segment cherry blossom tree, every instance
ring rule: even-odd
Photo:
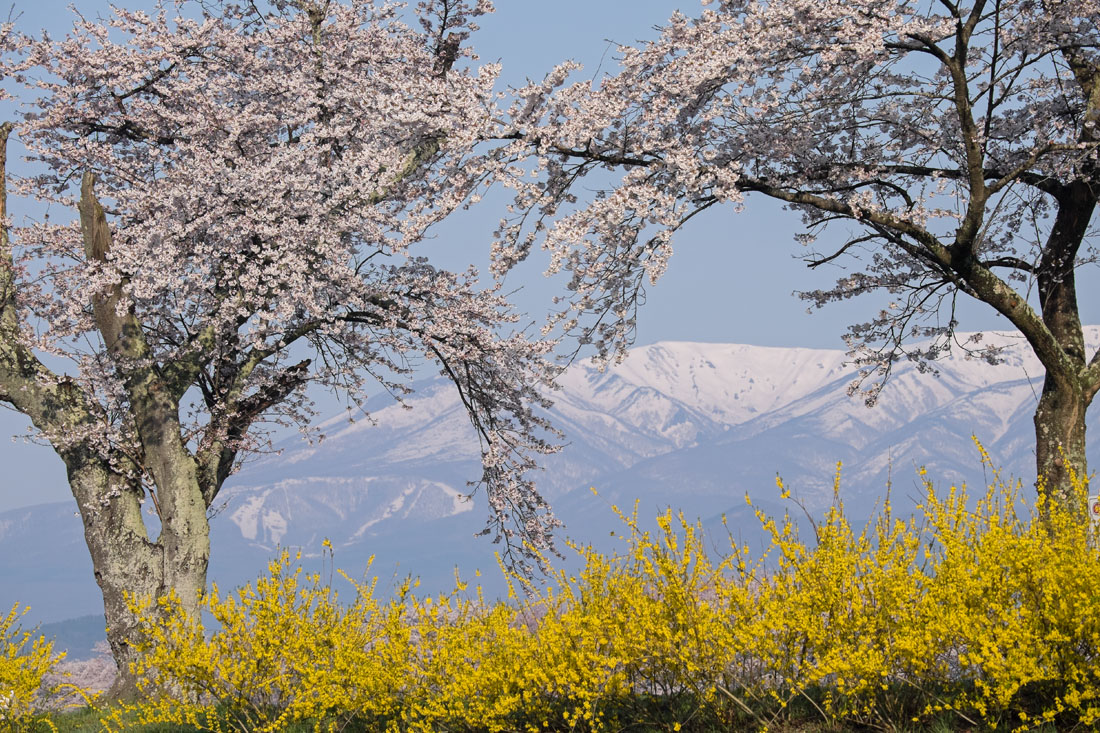
[[[465,44],[489,1],[425,0],[416,7],[420,28],[407,26],[394,5],[366,0],[272,0],[269,4],[163,2],[151,14],[115,8],[108,22],[79,18],[65,39],[28,37],[3,26],[4,75],[25,90],[22,118],[1,128],[4,144],[14,128],[41,173],[18,179],[0,158],[4,226],[0,240],[0,401],[23,413],[64,462],[104,600],[110,647],[122,673],[117,694],[129,690],[135,626],[124,595],[160,597],[173,592],[192,610],[206,583],[210,515],[224,482],[248,455],[269,445],[265,425],[274,422],[308,424],[307,384],[341,390],[357,405],[375,380],[400,394],[412,359],[433,359],[456,386],[482,442],[489,525],[520,564],[523,549],[546,550],[555,521],[526,474],[540,454],[554,451],[554,430],[533,412],[552,383],[551,342],[526,337],[498,286],[479,289],[476,272],[450,273],[412,254],[430,226],[478,197],[504,170],[494,156],[477,152],[479,143],[497,136],[496,65],[480,65]],[[49,217],[31,222],[7,215],[8,192],[48,202]],[[148,532],[142,509],[159,515],[159,533]]]
[[[637,47],[620,47],[620,71],[593,82],[567,83],[576,66],[561,65],[542,82],[523,89],[513,113],[513,155],[536,153],[543,174],[537,182],[517,181],[516,214],[503,222],[495,251],[495,272],[504,274],[539,242],[550,252],[550,272],[569,272],[571,294],[557,321],[596,346],[603,359],[619,354],[631,342],[640,295],[665,272],[674,232],[705,210],[724,204],[740,211],[762,196],[782,201],[805,222],[804,258],[810,267],[852,265],[830,288],[799,294],[816,307],[869,292],[886,292],[888,305],[867,322],[852,326],[846,338],[861,372],[854,387],[872,403],[895,362],[910,358],[923,368],[954,347],[995,361],[996,350],[955,338],[955,305],[961,297],[986,303],[1019,329],[1047,371],[1035,416],[1037,469],[1048,492],[1067,502],[1068,471],[1086,474],[1085,412],[1100,386],[1100,356],[1086,353],[1077,296],[1077,276],[1097,260],[1092,224],[1100,185],[1097,163],[1100,114],[1100,2],[1085,0],[704,0],[700,16],[673,15],[656,40]],[[840,230],[828,249],[814,242],[825,229]],[[719,246],[761,246],[732,236]]]

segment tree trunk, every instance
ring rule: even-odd
[[[1036,278],[1043,322],[1060,347],[1060,354],[1049,355],[1037,347],[1036,352],[1046,369],[1043,391],[1034,418],[1036,434],[1037,487],[1055,503],[1060,503],[1083,520],[1087,515],[1087,491],[1081,490],[1087,479],[1085,415],[1092,396],[1086,369],[1088,362],[1076,287],[1076,269],[1079,250],[1084,241],[1096,207],[1097,195],[1086,177],[1067,183],[1056,196],[1058,207],[1052,229],[1043,251]],[[1074,486],[1074,475],[1079,483]]]
[[[1087,479],[1086,436],[1085,416],[1090,401],[1080,386],[1067,384],[1068,380],[1056,380],[1048,373],[1034,418],[1036,443],[1037,488],[1055,504],[1065,506],[1076,516],[1084,517],[1086,512],[1086,492],[1079,490]],[[1073,476],[1079,482],[1074,485]]]
[[[174,590],[188,613],[197,614],[199,596],[205,588],[209,551],[209,525],[205,522],[185,537],[171,536],[170,530],[163,529],[157,541],[151,541],[141,514],[142,487],[136,482],[111,471],[97,456],[65,456],[71,488],[78,504],[84,527],[85,539],[91,555],[96,580],[102,592],[109,645],[118,668],[118,678],[107,694],[111,700],[131,700],[137,695],[136,678],[130,666],[138,660],[137,645],[140,640],[138,621],[127,604],[127,596],[157,598]]]
[[[87,538],[98,582],[103,590],[110,642],[121,673],[114,694],[124,696],[135,693],[130,665],[134,660],[135,620],[126,606],[126,593],[156,599],[174,590],[187,613],[197,616],[199,596],[204,592],[210,549],[207,504],[198,480],[198,467],[183,438],[179,415],[179,398],[193,381],[195,375],[169,380],[157,365],[133,303],[120,310],[125,277],[107,290],[92,294],[93,313],[108,354],[118,362],[142,364],[128,369],[125,386],[141,449],[144,473],[155,483],[161,522],[160,534],[155,542],[150,542],[140,512],[141,485],[134,484],[104,494],[98,510],[93,503],[81,503]],[[95,176],[86,171],[82,177],[79,210],[85,253],[89,261],[107,262],[114,238],[104,209],[94,194]]]
[[[92,439],[68,441],[62,436],[79,435],[110,421],[104,406],[68,378],[55,376],[22,341],[15,295],[14,265],[6,217],[6,143],[12,126],[0,123],[0,401],[12,405],[45,433],[62,437],[53,444],[66,465],[70,486],[80,512],[96,578],[103,595],[108,640],[120,674],[109,696],[123,699],[136,696],[136,679],[130,667],[138,658],[139,627],[135,616],[129,609],[126,596],[157,599],[174,590],[186,612],[197,615],[200,595],[204,592],[210,549],[207,501],[200,486],[195,458],[188,452],[179,421],[179,396],[192,384],[190,375],[168,385],[152,365],[129,373],[127,381],[132,414],[141,440],[139,466],[122,451],[98,452]],[[91,306],[109,353],[123,361],[150,361],[150,350],[132,307],[121,315],[117,308],[122,290],[121,282],[105,293],[93,294]],[[94,175],[84,174],[79,210],[87,257],[105,261],[111,245],[111,233],[104,210],[94,196]],[[141,512],[142,474],[156,482],[162,530],[155,541],[150,540]],[[226,473],[215,461],[210,472],[223,480]],[[216,480],[209,487],[209,501],[221,486]]]

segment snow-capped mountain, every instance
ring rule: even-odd
[[[843,462],[842,496],[852,516],[866,516],[891,482],[895,512],[916,496],[916,468],[923,465],[938,482],[985,483],[971,435],[977,435],[1003,470],[1029,484],[1034,478],[1032,417],[1044,371],[1018,334],[986,334],[986,341],[1005,345],[1004,363],[995,366],[957,354],[938,362],[939,376],[919,373],[913,364],[899,365],[874,409],[846,393],[854,372],[843,351],[669,342],[634,349],[623,363],[601,371],[584,362],[564,373],[550,417],[566,433],[566,448],[548,459],[536,481],[567,526],[565,535],[583,543],[605,544],[618,522],[608,506],[639,504],[639,516],[648,517],[669,505],[712,525],[724,513],[735,531],[752,534],[756,521],[743,502],[746,491],[762,506],[781,513],[774,484],[778,473],[810,511],[821,511],[832,499],[836,463]],[[213,527],[212,577],[223,586],[253,579],[279,547],[301,547],[305,556],[316,556],[325,537],[335,545],[336,565],[356,575],[375,554],[372,573],[384,578],[418,574],[429,589],[452,583],[456,563],[465,575],[494,566],[493,544],[472,536],[485,525],[484,497],[466,498],[467,481],[480,476],[478,444],[455,391],[443,378],[419,383],[405,408],[395,404],[370,405],[371,419],[333,418],[318,426],[325,439],[311,444],[296,436],[280,442],[281,453],[250,463],[227,483]],[[50,505],[0,514],[0,577],[15,580],[0,587],[0,607],[15,600],[36,603],[44,621],[96,612],[99,601],[86,556],[80,550],[80,522],[67,505]],[[30,535],[62,538],[59,545],[38,542],[28,561]],[[1096,457],[1096,416],[1090,422],[1090,455]],[[1100,340],[1100,326],[1086,331],[1092,349]]]

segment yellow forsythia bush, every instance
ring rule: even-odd
[[[924,657],[907,646],[901,638],[919,629],[915,609],[930,577],[918,559],[922,536],[913,518],[906,522],[893,518],[888,499],[876,520],[856,534],[844,513],[843,503],[838,498],[814,529],[815,543],[804,544],[788,517],[781,526],[758,512],[758,517],[771,536],[777,565],[756,593],[757,622],[760,635],[755,647],[765,666],[779,681],[768,693],[781,709],[814,687],[825,692],[819,707],[828,718],[852,718],[870,723],[876,718],[900,716],[901,710],[881,711],[882,694],[900,678],[921,677]],[[839,468],[834,490],[839,494]]]
[[[982,496],[970,498],[964,486],[939,495],[922,469],[925,496],[916,516],[904,521],[891,516],[889,504],[857,535],[850,526],[838,498],[815,529],[814,543],[803,543],[789,520],[780,525],[761,515],[779,560],[756,595],[767,645],[761,645],[762,662],[780,681],[771,694],[780,707],[815,692],[819,712],[831,722],[844,720],[877,727],[893,727],[909,718],[916,721],[947,713],[968,726],[1026,730],[1044,723],[1095,725],[1100,715],[1100,557],[1084,516],[1071,514],[1065,506],[1086,506],[1087,485],[1075,477],[1069,504],[1025,506],[1018,483],[1004,482],[979,444],[983,463],[994,478]]]
[[[994,471],[994,482],[972,511],[967,509],[965,492],[953,491],[945,497],[937,497],[929,485],[924,512],[934,544],[926,552],[936,575],[921,599],[917,624],[928,623],[936,639],[912,645],[936,662],[924,679],[939,678],[967,684],[948,707],[969,711],[984,721],[1009,723],[1025,728],[1040,722],[1076,723],[1093,728],[1100,719],[1100,553],[1083,517],[1070,514],[1062,505],[1046,505],[1042,498],[1032,513],[1022,514],[1018,486],[1007,486]],[[1071,504],[1086,507],[1086,484],[1075,476]]]
[[[171,722],[213,731],[282,732],[291,721],[312,720],[338,730],[351,716],[364,714],[383,721],[396,718],[400,710],[397,700],[409,681],[408,651],[413,630],[404,618],[402,598],[409,591],[406,584],[397,600],[381,606],[374,598],[374,584],[354,584],[358,595],[349,606],[340,603],[336,592],[316,574],[303,576],[300,568],[293,569],[286,551],[268,566],[270,575],[223,597],[215,585],[201,605],[217,623],[217,630],[207,638],[199,620],[187,617],[174,595],[158,600],[160,614],[147,613],[142,661],[135,672],[144,678],[141,686],[148,699],[136,709],[138,722]],[[133,599],[133,608],[140,613],[149,608],[148,599]],[[124,710],[115,710],[115,722],[121,726]]]
[[[611,555],[575,546],[583,564],[576,572],[558,571],[545,588],[491,604],[459,582],[451,593],[419,598],[409,582],[385,602],[376,599],[374,584],[353,583],[354,597],[345,604],[319,575],[303,575],[285,552],[257,582],[224,596],[215,587],[203,600],[203,608],[216,623],[209,634],[170,597],[157,601],[167,623],[147,614],[145,655],[139,669],[147,699],[128,713],[144,722],[171,722],[213,731],[281,731],[297,724],[316,730],[461,731],[547,731],[764,729],[811,716],[830,726],[850,724],[886,729],[943,721],[962,727],[1026,730],[1044,725],[1090,727],[1100,724],[1100,559],[1085,521],[1056,506],[1027,507],[1015,485],[996,474],[983,495],[970,497],[965,486],[938,493],[922,471],[925,495],[914,516],[894,517],[888,499],[864,528],[852,528],[840,499],[839,467],[834,504],[810,529],[757,512],[771,543],[757,555],[735,542],[715,553],[699,526],[668,510],[650,533],[640,528],[636,512],[623,516],[626,550]],[[1087,491],[1083,481],[1075,481],[1080,500]]]
[[[65,654],[53,655],[53,644],[40,635],[36,637],[33,632],[21,629],[18,622],[28,609],[20,610],[16,603],[5,617],[0,618],[0,733],[35,730],[42,720],[48,725],[41,710],[43,704],[54,691],[49,683],[44,681]]]
[[[481,730],[494,731],[515,730],[521,716],[531,712],[538,701],[524,696],[522,680],[527,671],[530,640],[517,608],[506,604],[487,605],[478,593],[476,601],[460,596],[466,585],[458,582],[454,592],[420,600],[411,597],[408,620],[413,632],[407,651],[407,667],[410,672],[410,683],[405,690],[404,707],[400,721],[402,729],[420,731],[459,730],[471,727],[473,720]]]

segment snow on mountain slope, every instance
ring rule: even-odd
[[[346,543],[360,541],[377,533],[387,524],[401,524],[412,518],[421,521],[451,516],[471,511],[474,505],[462,493],[442,482],[410,477],[390,476],[337,477],[324,476],[307,479],[288,478],[271,485],[233,487],[224,496],[229,520],[236,525],[243,539],[262,548],[272,550],[282,544],[312,546],[329,535],[318,535],[322,530]]]
[[[663,342],[633,349],[623,363],[601,372],[588,363],[576,365],[563,376],[559,404],[579,403],[612,415],[621,415],[636,427],[644,427],[650,417],[662,418],[659,410],[648,415],[639,398],[660,396],[690,413],[720,424],[733,425],[782,406],[851,371],[844,363],[846,357],[842,351],[681,342]]]
[[[628,506],[638,500],[642,517],[672,505],[689,515],[713,522],[724,513],[754,522],[745,512],[744,494],[777,511],[775,479],[778,474],[811,511],[820,512],[833,500],[833,482],[837,461],[842,462],[841,497],[856,516],[867,516],[891,484],[895,509],[908,512],[922,497],[916,471],[924,465],[938,485],[965,483],[981,486],[987,481],[971,436],[979,438],[1005,476],[1019,478],[1026,488],[1034,482],[1034,439],[1032,417],[1042,385],[1043,370],[1017,334],[986,334],[986,341],[1004,345],[1003,363],[996,366],[956,353],[937,364],[939,375],[920,373],[913,363],[899,363],[875,407],[868,409],[858,397],[846,397],[852,370],[821,368],[820,381],[800,379],[801,388],[783,394],[776,407],[679,449],[648,456],[616,473],[592,479],[602,502]],[[556,508],[576,537],[599,536],[599,523],[608,521],[608,514],[593,511],[594,500],[585,492],[573,492],[558,502]],[[1089,455],[1095,456],[1100,448],[1100,417],[1094,409],[1089,417]],[[1092,327],[1085,333],[1091,350],[1100,342],[1100,328]],[[766,372],[771,366],[757,354],[757,367]],[[786,363],[785,354],[777,354],[780,368]]]
[[[323,438],[311,445],[296,435],[281,441],[278,446],[282,454],[264,457],[246,466],[230,485],[238,483],[237,478],[250,483],[292,477],[326,475],[370,475],[381,462],[393,469],[408,461],[437,463],[443,466],[479,459],[479,451],[477,441],[455,390],[445,380],[437,379],[414,384],[415,394],[407,402],[413,409],[407,409],[389,400],[384,408],[372,411],[369,417],[347,412],[330,418],[316,426]]]

